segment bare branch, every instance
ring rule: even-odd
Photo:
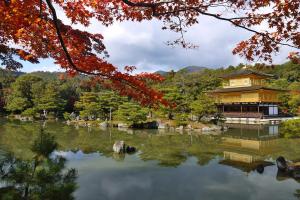
[[[70,54],[69,53],[62,37],[62,35],[59,26],[59,21],[60,21],[57,16],[56,11],[53,5],[52,4],[51,0],[46,0],[47,4],[52,12],[53,22],[54,23],[58,38],[65,54],[68,61],[71,66],[75,71],[85,74],[96,76],[101,76],[101,78],[106,79],[108,79],[107,75],[97,72],[98,73],[83,70],[76,66],[72,59]],[[115,81],[118,81],[130,87],[143,93],[143,90],[128,81],[111,76],[111,77],[108,78]]]
[[[157,17],[158,16],[167,15],[171,15],[171,14],[175,15],[179,15],[180,12],[185,12],[188,10],[192,10],[199,13],[199,14],[212,17],[220,20],[229,22],[235,26],[243,29],[261,36],[268,39],[268,40],[280,45],[287,46],[293,48],[299,49],[298,47],[287,43],[278,42],[276,41],[267,34],[262,32],[257,31],[248,27],[242,25],[236,22],[235,20],[251,19],[259,19],[259,18],[247,16],[239,17],[228,18],[222,17],[220,15],[207,12],[205,12],[198,7],[186,7],[184,4],[182,8],[180,8],[172,11],[159,13],[155,12],[154,12],[159,5],[170,3],[170,2],[147,3],[141,2],[135,3],[128,0],[122,0],[123,2],[129,6],[135,7],[139,7],[150,8],[153,10],[153,16]],[[208,5],[204,7],[208,7],[210,5]]]
[[[79,72],[91,75],[97,75],[104,76],[103,74],[97,73],[89,72],[82,70],[75,65],[71,57],[71,56],[68,51],[63,39],[59,26],[59,21],[57,16],[56,11],[51,1],[52,0],[46,0],[47,4],[49,7],[52,13],[53,21],[57,34],[59,40],[64,52],[69,63],[73,69]]]
[[[190,8],[198,12],[203,15],[209,16],[220,20],[229,22],[235,26],[239,27],[240,28],[244,29],[248,31],[262,36],[272,41],[277,44],[283,45],[284,46],[288,46],[294,48],[299,49],[298,47],[287,43],[283,43],[274,41],[271,37],[266,34],[255,30],[241,25],[234,21],[235,20],[239,18],[226,18],[219,16],[220,15],[204,12],[197,8]]]

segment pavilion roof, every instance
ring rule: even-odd
[[[251,163],[247,163],[236,161],[229,160],[225,159],[220,161],[219,164],[230,166],[245,172],[250,172],[256,170],[257,166],[259,165],[263,165],[264,167],[274,165],[272,162],[264,161],[258,161]]]
[[[255,71],[248,69],[241,69],[243,70],[239,70],[228,74],[226,74],[220,77],[226,79],[236,77],[248,75],[254,75],[266,78],[272,78],[275,76],[271,74],[267,74],[262,72]]]
[[[270,88],[263,86],[248,86],[246,87],[240,87],[224,88],[220,88],[209,92],[212,93],[219,93],[236,92],[242,92],[249,91],[262,90],[260,89],[264,90],[268,90],[283,91],[288,91],[286,90]]]

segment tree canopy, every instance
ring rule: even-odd
[[[118,119],[128,123],[129,124],[134,124],[142,122],[146,120],[147,118],[147,113],[148,113],[147,109],[143,108],[137,104],[135,103],[130,102],[126,102],[122,104],[117,111],[117,117]]]
[[[266,61],[272,61],[271,54],[278,51],[282,45],[300,49],[299,16],[300,2],[296,0],[254,0],[250,1],[238,0],[233,1],[223,0],[169,0],[165,1],[157,0],[116,0],[106,1],[84,0],[71,1],[51,0],[34,0],[30,1],[14,0],[0,1],[0,58],[2,65],[9,69],[18,69],[23,66],[14,58],[18,56],[24,60],[37,64],[40,58],[51,58],[71,75],[82,73],[88,74],[94,77],[93,81],[101,83],[106,86],[116,90],[121,94],[130,96],[146,105],[158,102],[167,104],[161,93],[148,87],[146,80],[161,81],[162,77],[156,74],[144,73],[133,75],[134,66],[124,66],[125,73],[107,61],[108,53],[103,42],[103,36],[99,33],[95,34],[77,29],[58,18],[56,9],[62,10],[67,17],[71,20],[72,24],[80,24],[89,27],[91,19],[95,19],[104,25],[108,26],[116,22],[125,21],[133,21],[140,22],[146,20],[157,19],[164,22],[162,29],[168,29],[179,33],[179,39],[169,42],[170,45],[180,44],[184,47],[195,47],[184,40],[184,32],[190,27],[198,23],[200,16],[206,16],[229,23],[236,27],[241,28],[252,33],[251,37],[247,40],[240,42],[232,52],[253,61],[256,56]],[[295,52],[290,55],[290,58],[296,60],[299,55]]]
[[[6,108],[11,111],[15,112],[19,112],[24,110],[33,106],[34,102],[33,101],[34,97],[33,88],[42,81],[42,79],[38,77],[30,75],[24,75],[26,76],[22,76],[16,80],[17,81],[12,84],[11,92],[10,94],[7,98],[7,103]]]
[[[52,153],[57,149],[58,145],[54,137],[48,133],[44,133],[42,130],[38,137],[34,141],[31,147],[31,150],[34,156],[29,160],[17,158],[12,152],[0,152],[0,178],[2,185],[0,195],[0,199],[38,199],[61,200],[71,200],[75,198],[73,194],[77,187],[76,181],[77,175],[77,170],[72,168],[67,170],[66,166],[66,159],[61,156],[58,156]]]
[[[132,103],[136,103],[133,98],[124,97],[120,97],[117,93],[107,89],[100,84],[89,84],[88,77],[84,76],[78,76],[71,78],[59,79],[64,73],[35,72],[16,76],[11,76],[7,74],[0,75],[0,83],[2,83],[2,89],[0,95],[0,114],[21,114],[21,116],[25,116],[38,118],[38,114],[43,114],[45,109],[50,115],[48,117],[59,117],[66,116],[66,120],[70,118],[74,119],[78,115],[83,119],[98,119],[103,120],[110,119],[115,120],[121,105],[123,105],[122,109],[127,106],[132,106]],[[171,120],[186,120],[190,119],[195,120],[196,115],[200,118],[213,115],[215,111],[214,100],[206,96],[207,92],[222,86],[222,80],[220,76],[226,74],[242,69],[246,65],[240,64],[237,67],[231,66],[226,68],[210,69],[206,69],[196,72],[181,71],[175,72],[165,72],[165,81],[161,83],[150,83],[150,86],[159,91],[164,93],[164,97],[168,102],[172,102],[172,106],[167,107],[161,106],[154,109],[149,106],[149,117]],[[273,74],[276,78],[267,80],[266,83],[268,87],[286,90],[286,88],[291,91],[280,96],[281,102],[281,110],[291,114],[295,114],[299,113],[300,99],[300,80],[298,76],[300,73],[300,64],[296,64],[288,62],[281,65],[276,65],[272,67],[262,67],[257,64],[247,67],[255,71],[259,70],[269,74]]]

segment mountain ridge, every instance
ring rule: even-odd
[[[190,66],[188,66],[181,68],[175,72],[178,73],[178,72],[181,73],[193,73],[202,71],[209,68],[201,66],[196,66],[192,65]],[[163,76],[166,75],[172,71],[157,70],[159,71],[155,71],[154,73],[159,74]]]

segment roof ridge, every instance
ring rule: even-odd
[[[238,76],[247,75],[253,74],[266,77],[274,77],[274,75],[272,74],[268,74],[263,72],[252,70],[254,69],[242,69],[238,70],[234,72],[232,72],[228,74],[222,75],[221,78],[227,78],[234,77]]]
[[[280,89],[274,88],[272,88],[264,86],[259,85],[255,85],[255,86],[236,87],[224,88],[218,88],[212,91],[210,91],[211,93],[224,92],[232,92],[247,91],[251,91],[261,89],[270,90],[285,91],[289,91],[287,90]]]

